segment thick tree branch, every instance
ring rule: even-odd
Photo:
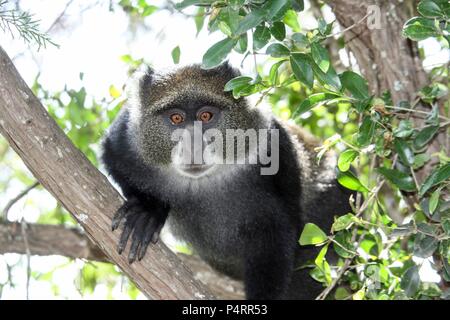
[[[106,179],[69,140],[33,94],[15,68],[7,54],[0,47],[0,132],[8,141],[40,183],[74,216],[95,244],[99,246],[112,262],[118,265],[135,283],[142,292],[150,298],[159,299],[192,299],[211,298],[205,287],[193,279],[192,274],[174,254],[160,242],[149,249],[146,256],[142,261],[129,265],[126,258],[127,253],[121,256],[116,251],[119,232],[110,232],[111,217],[123,202],[122,198]]]
[[[102,251],[87,238],[83,232],[76,228],[68,228],[63,226],[57,225],[26,224],[26,231],[28,242],[28,247],[31,255],[40,255],[44,256],[51,255],[60,255],[72,258],[78,258],[105,262],[109,260]],[[11,253],[27,254],[27,250],[21,229],[21,223],[0,223],[0,254]]]

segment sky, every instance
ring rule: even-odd
[[[129,54],[136,59],[143,58],[157,68],[174,67],[171,55],[172,49],[179,45],[181,49],[181,64],[199,63],[203,54],[211,45],[224,37],[221,33],[209,34],[205,29],[196,37],[196,31],[193,19],[186,19],[183,15],[162,11],[151,15],[145,20],[146,30],[138,29],[133,32],[134,27],[121,9],[115,5],[113,12],[109,10],[109,1],[92,1],[72,1],[63,20],[51,30],[50,35],[53,41],[59,44],[59,48],[51,46],[36,52],[37,46],[26,46],[21,40],[13,39],[7,34],[0,33],[0,44],[13,60],[20,73],[30,86],[39,73],[42,87],[55,92],[60,91],[65,87],[77,89],[82,85],[79,78],[80,72],[84,74],[83,83],[88,93],[97,99],[109,97],[109,88],[112,83],[118,88],[129,79],[127,73],[128,67],[120,58],[123,54]],[[48,196],[43,202],[40,192],[32,191],[29,195],[19,202],[11,209],[9,218],[16,221],[22,217],[31,222],[36,221],[41,210],[49,210],[55,206],[55,200]],[[36,19],[41,20],[41,30],[47,30],[64,9],[69,1],[40,0],[24,0],[20,2],[22,8],[34,14]],[[55,271],[53,282],[60,287],[60,296],[68,298],[81,298],[73,283],[79,267],[78,262]],[[425,67],[448,61],[449,51],[440,51],[439,46],[435,41],[427,40],[421,43],[427,57],[424,62]],[[16,289],[6,288],[2,298],[10,299],[25,298],[26,268],[22,262],[20,267],[15,270],[14,278],[17,285]],[[66,263],[67,259],[53,255],[52,257],[32,257],[32,269],[46,273],[56,266]],[[30,298],[54,299],[51,284],[43,281],[30,284]],[[0,283],[6,279],[6,261],[12,265],[20,259],[19,255],[9,254],[0,257]],[[0,209],[11,198],[23,189],[23,184],[13,180],[7,192],[0,199]],[[307,29],[316,27],[316,20],[304,13],[300,13],[301,26]],[[106,295],[106,287],[99,286],[92,295],[85,296],[88,299],[103,299]],[[254,73],[253,59],[247,59],[241,69],[245,73],[250,74]],[[10,166],[25,168],[17,156],[12,155],[8,162]],[[239,67],[242,56],[233,53],[229,58],[232,65]],[[128,297],[118,286],[114,291],[114,297],[124,299]],[[324,11],[327,22],[331,22],[334,18],[329,10]],[[423,272],[422,276],[433,280],[433,274],[429,272]],[[150,3],[158,6],[166,2],[157,0]],[[94,2],[99,2],[98,5],[90,7]]]

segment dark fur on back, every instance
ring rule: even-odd
[[[238,75],[232,68],[225,66],[209,71],[202,70],[197,66],[191,66],[164,77],[156,77],[151,70],[140,81],[140,118],[133,118],[128,107],[122,110],[104,139],[102,158],[107,170],[122,189],[125,196],[150,216],[156,215],[160,224],[169,223],[174,234],[190,243],[203,259],[219,270],[244,281],[247,299],[270,299],[289,298],[312,299],[321,291],[321,285],[313,280],[304,270],[294,272],[294,268],[313,258],[318,251],[314,248],[301,248],[297,242],[305,222],[314,222],[328,231],[334,214],[345,213],[350,209],[348,205],[348,193],[339,188],[333,179],[327,178],[318,189],[314,184],[314,174],[311,182],[305,182],[303,169],[309,173],[328,170],[303,161],[315,161],[308,156],[299,157],[299,153],[307,153],[307,143],[300,142],[276,119],[267,120],[256,110],[251,110],[243,99],[236,101],[222,90],[228,80]],[[201,179],[181,177],[172,172],[163,155],[158,159],[151,148],[157,148],[148,142],[152,135],[162,140],[167,138],[152,113],[163,103],[176,103],[184,99],[191,99],[199,93],[229,102],[224,121],[227,126],[242,128],[275,128],[279,130],[280,152],[280,167],[276,175],[260,176],[260,165],[233,165]],[[144,219],[133,215],[129,220],[140,221]],[[133,222],[135,235],[139,229],[139,224]],[[165,148],[164,143],[157,140],[158,148]],[[140,135],[143,128],[153,131]],[[138,140],[148,136],[144,142]]]

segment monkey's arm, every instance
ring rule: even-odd
[[[146,169],[131,146],[130,138],[127,134],[128,112],[123,110],[113,124],[103,143],[103,149],[102,160],[108,172],[119,185],[127,201],[123,205],[116,213],[112,222],[112,231],[116,230],[119,226],[122,220],[124,220],[124,226],[118,246],[118,252],[122,253],[126,246],[130,235],[132,235],[131,244],[128,259],[130,263],[143,258],[150,242],[156,242],[160,231],[165,223],[169,209],[167,205],[149,193],[141,182],[150,179]]]

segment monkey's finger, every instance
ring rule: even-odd
[[[122,234],[121,235],[118,246],[118,253],[121,254],[125,248],[136,221],[139,216],[139,214],[132,214],[128,216],[127,217]]]
[[[130,264],[134,262],[136,259],[136,255],[137,257],[138,250],[142,242],[144,235],[144,231],[147,224],[150,219],[150,215],[146,213],[141,213],[137,219],[135,223],[135,227],[133,231],[131,246],[128,257],[128,260]]]
[[[128,202],[125,202],[116,212],[113,217],[111,227],[112,225],[112,231],[116,230],[120,224],[121,221],[124,217],[130,208]]]
[[[154,233],[157,228],[157,221],[153,218],[151,218],[148,222],[144,231],[144,237],[141,244],[139,251],[138,258],[138,260],[142,260],[143,256],[144,257],[147,250],[149,244],[150,244],[152,237]]]
[[[154,245],[155,244],[158,242],[161,231],[164,225],[164,223],[160,223],[155,231],[152,236],[151,241]]]

